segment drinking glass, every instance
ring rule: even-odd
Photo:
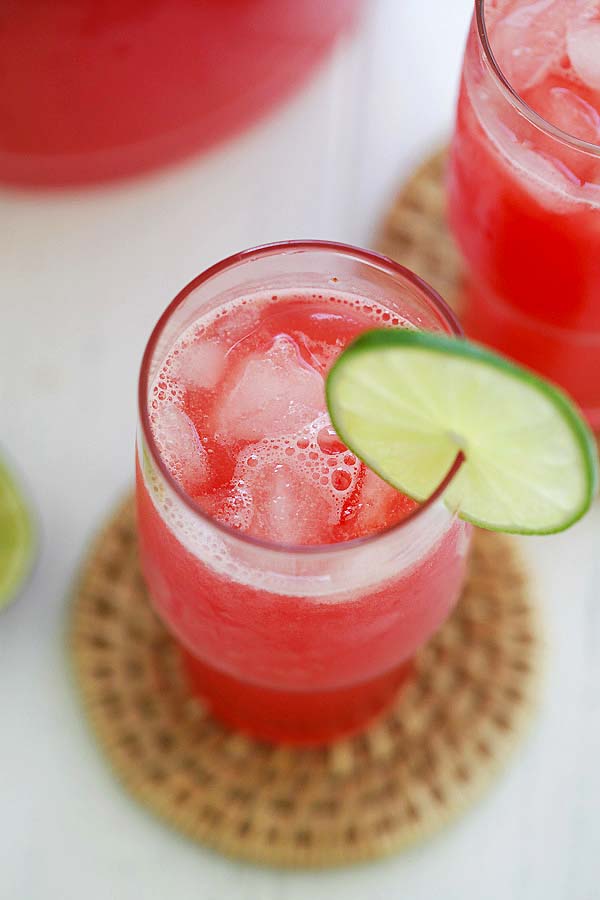
[[[276,244],[237,254],[213,266],[190,283],[169,306],[154,329],[143,358],[139,386],[139,424],[137,450],[137,508],[141,564],[154,607],[179,644],[185,671],[195,692],[203,698],[215,716],[231,726],[264,739],[314,745],[357,730],[388,705],[409,673],[411,657],[449,615],[458,597],[465,571],[471,528],[443,503],[440,497],[461,466],[461,455],[431,498],[397,524],[369,536],[332,544],[294,546],[245,534],[211,517],[182,489],[165,464],[152,431],[149,411],[154,381],[176,340],[201,316],[238,298],[268,292],[274,304],[287,291],[319,295],[326,291],[359,296],[390,309],[416,328],[452,335],[461,334],[455,315],[431,288],[410,271],[377,254],[342,245],[311,241]],[[304,500],[300,491],[295,500],[300,507]]]
[[[545,120],[524,101],[499,66],[489,41],[485,0],[477,0],[466,47],[448,177],[449,220],[466,265],[464,326],[468,335],[494,347],[562,386],[577,400],[594,428],[600,428],[600,146],[578,139]],[[559,61],[565,72],[570,68],[567,55]],[[561,115],[571,112],[567,103]]]

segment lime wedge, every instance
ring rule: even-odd
[[[0,610],[6,606],[14,599],[19,588],[30,571],[33,558],[34,543],[32,523],[26,504],[8,469],[0,461]]]
[[[464,519],[486,529],[526,534],[548,534],[566,529],[586,512],[592,501],[598,482],[597,448],[587,425],[565,394],[537,376],[478,345],[459,339],[415,331],[386,329],[364,333],[339,356],[329,374],[326,389],[329,412],[335,429],[346,445],[385,481],[420,502],[434,493],[462,450],[465,459],[444,494],[445,503]]]

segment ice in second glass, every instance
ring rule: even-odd
[[[457,598],[464,572],[469,529],[436,498],[421,507],[383,482],[342,445],[328,422],[323,379],[336,356],[357,334],[371,327],[413,327],[452,333],[458,329],[452,314],[431,290],[408,272],[375,255],[333,245],[308,243],[269,247],[236,256],[201,276],[176,299],[156,328],[146,352],[140,385],[141,430],[138,445],[138,507],[141,561],[155,607],[183,647],[187,674],[217,716],[234,726],[264,738],[315,743],[355,730],[388,703],[408,673],[411,655],[445,620]]]
[[[449,213],[454,232],[467,264],[468,276],[464,322],[467,334],[534,368],[569,391],[580,404],[593,427],[600,428],[600,4],[595,0],[478,0],[467,44],[449,174]]]

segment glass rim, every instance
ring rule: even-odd
[[[576,150],[600,157],[600,145],[577,138],[556,126],[537,112],[526,102],[512,85],[502,70],[493,52],[487,29],[485,11],[486,0],[475,0],[475,16],[479,41],[492,74],[507,100],[533,125],[550,136]]]
[[[383,529],[364,536],[329,544],[290,544],[266,540],[240,531],[220,521],[209,514],[194,500],[172,476],[160,453],[152,432],[149,409],[150,372],[154,353],[166,326],[174,313],[193,291],[220,273],[240,263],[288,252],[321,251],[347,255],[380,268],[411,283],[421,291],[449,326],[452,334],[457,337],[465,336],[459,321],[445,301],[430,285],[409,269],[381,254],[343,243],[319,240],[291,240],[264,244],[232,254],[206,269],[187,284],[166,307],[153,329],[146,345],[142,359],[138,383],[138,411],[142,437],[152,457],[152,461],[169,487],[193,515],[230,537],[264,550],[307,555],[341,552],[372,543],[411,524],[428,510],[443,494],[460,469],[465,459],[463,452],[459,450],[450,468],[432,494],[412,512],[398,522]]]

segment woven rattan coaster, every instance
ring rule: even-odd
[[[430,835],[479,796],[520,740],[535,704],[540,647],[537,624],[525,577],[511,541],[494,533],[476,533],[467,583],[455,613],[418,657],[414,679],[400,694],[394,708],[361,735],[322,749],[296,749],[262,744],[227,731],[208,716],[186,688],[175,645],[153,613],[138,566],[133,505],[129,500],[107,525],[92,547],[75,594],[70,632],[77,680],[97,738],[120,779],[136,798],[188,836],[226,854],[256,862],[292,866],[326,866],[377,858]]]
[[[396,197],[385,219],[377,242],[378,248],[381,252],[413,270],[432,285],[451,306],[460,314],[461,265],[459,254],[447,226],[445,209],[444,174],[447,154],[444,149],[424,161],[415,171]]]

